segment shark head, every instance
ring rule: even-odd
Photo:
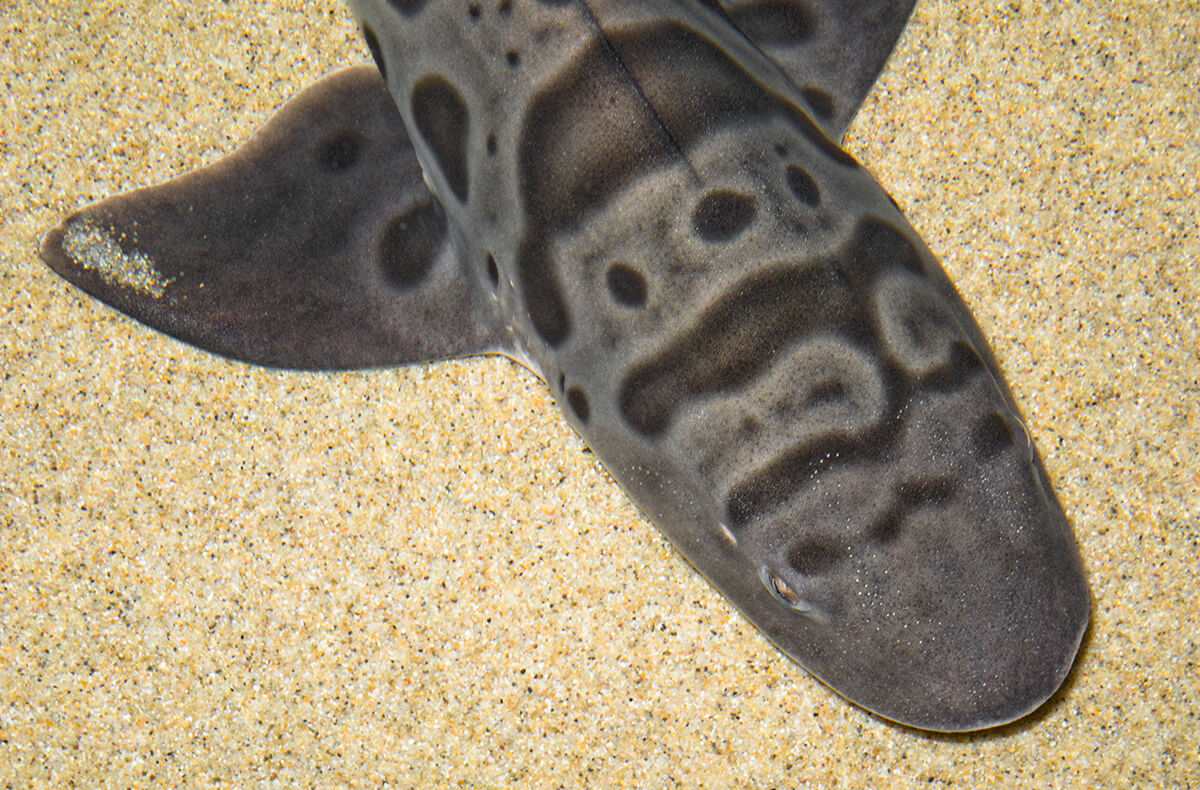
[[[149,325],[226,356],[282,367],[337,368],[401,364],[476,353],[506,353],[542,375],[571,423],[639,506],[685,556],[784,652],[845,697],[883,717],[921,728],[956,732],[994,726],[1024,716],[1056,691],[1071,666],[1088,620],[1088,593],[1068,523],[988,344],[944,271],[884,189],[837,143],[907,20],[912,2],[805,0],[622,3],[597,0],[351,0],[375,68],[357,67],[327,78],[291,101],[256,138],[218,165],[84,208],[49,234],[42,255],[64,277]]]

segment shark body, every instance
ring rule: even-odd
[[[784,652],[847,698],[885,718],[936,731],[974,730],[1009,722],[1040,706],[1063,682],[1088,622],[1088,594],[1070,527],[989,347],[953,285],[889,196],[838,142],[912,11],[912,0],[723,0],[719,2],[571,0],[351,0],[376,66],[341,71],[296,96],[249,144],[210,168],[88,206],[48,234],[41,254],[65,278],[139,320],[211,351],[260,364],[315,369],[393,365],[480,353],[506,353],[542,375],[572,424],[629,494],[684,555]]]

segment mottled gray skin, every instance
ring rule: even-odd
[[[255,141],[205,182],[201,174],[90,207],[50,234],[42,254],[64,276],[154,326],[230,356],[293,367],[348,367],[493,351],[515,357],[544,376],[568,418],[626,490],[681,551],[781,649],[844,696],[883,717],[930,730],[968,731],[1013,721],[1047,700],[1068,672],[1088,621],[1088,596],[1071,530],[985,340],[938,263],[872,176],[835,144],[907,19],[910,1],[701,3],[597,0],[351,0],[352,7],[397,108],[384,107],[375,78],[356,70],[297,100]],[[318,227],[301,253],[288,246],[254,257],[229,244],[181,256],[182,236],[263,238],[263,228]],[[252,223],[227,210],[184,233],[173,206],[215,203],[231,184],[263,218]],[[122,239],[117,261],[100,265],[63,241],[87,223]],[[137,289],[112,274],[133,259],[153,261],[164,289]],[[328,179],[347,177],[336,220],[320,219]],[[278,209],[281,182],[305,191],[314,207]],[[249,160],[282,161],[278,175],[243,184]],[[203,279],[227,284],[224,297],[211,297],[196,285]],[[286,294],[255,289],[284,282]],[[296,319],[285,330],[269,314]]]

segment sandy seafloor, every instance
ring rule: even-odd
[[[888,724],[843,701],[778,652],[670,548],[584,448],[535,376],[501,358],[342,374],[298,374],[239,365],[170,340],[83,296],[37,259],[38,237],[67,211],[115,191],[159,181],[228,152],[291,93],[339,65],[367,60],[347,11],[335,1],[5,3],[0,58],[5,87],[0,107],[0,351],[0,786],[277,786],[762,787],[1200,787],[1197,554],[1200,544],[1200,231],[1199,9],[1189,0],[1136,3],[923,0],[881,81],[852,126],[847,145],[895,196],[956,281],[995,347],[1074,525],[1094,598],[1093,623],[1072,677],[1052,702],[1024,722],[980,735],[935,736]]]

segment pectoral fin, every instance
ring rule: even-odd
[[[259,364],[289,368],[330,369],[387,365],[510,349],[510,336],[489,292],[467,269],[465,250],[438,201],[427,188],[401,118],[376,69],[364,66],[346,69],[320,81],[290,100],[252,140],[222,161],[159,185],[108,198],[73,214],[46,236],[40,255],[57,273],[87,292],[148,325],[207,350]]]

